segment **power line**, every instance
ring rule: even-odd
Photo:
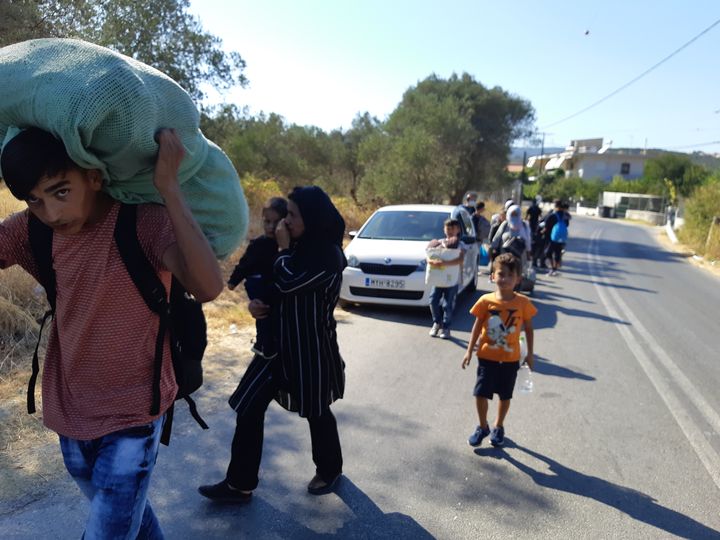
[[[543,130],[557,125],[575,117],[591,109],[617,94],[642,78],[654,70],[662,64],[680,52],[720,23],[720,18],[713,23],[686,43],[667,56],[645,71],[609,94],[596,101],[590,105],[562,119],[547,125],[542,128]]]
[[[712,141],[687,145],[667,147],[665,147],[669,150],[679,149],[692,148],[707,146],[716,145],[716,144],[720,144],[720,140],[715,140],[717,141]]]

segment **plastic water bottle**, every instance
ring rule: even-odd
[[[527,355],[527,346],[526,337],[524,332],[522,332],[519,337],[520,353],[520,362],[523,362]]]
[[[519,375],[520,381],[520,385],[519,389],[521,393],[526,394],[533,392],[534,384],[532,375],[532,371],[526,363],[521,366]]]
[[[527,345],[525,335],[523,332],[519,337],[520,343],[520,352],[521,356],[520,360],[522,363],[518,376],[520,384],[519,388],[520,392],[525,394],[533,392],[534,384],[532,375],[532,371],[528,365],[524,361],[527,355]]]

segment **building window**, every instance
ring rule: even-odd
[[[626,175],[630,173],[630,163],[629,163],[626,162],[621,164],[621,168],[620,173],[624,175]]]

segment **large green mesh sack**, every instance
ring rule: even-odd
[[[111,196],[124,202],[163,202],[152,183],[153,169],[158,148],[153,136],[159,128],[175,128],[187,152],[179,172],[181,188],[194,215],[218,257],[227,257],[237,246],[247,231],[248,209],[237,173],[229,159],[218,147],[203,136],[199,129],[199,114],[189,95],[171,79],[154,68],[105,48],[78,40],[62,39],[37,39],[0,48],[0,142],[6,142],[20,129],[33,126],[47,130],[62,139],[71,158],[81,167],[99,169],[103,172],[106,190]]]

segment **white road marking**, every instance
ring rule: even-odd
[[[591,278],[609,316],[618,319],[626,318],[632,326],[618,324],[617,328],[622,337],[673,416],[715,484],[720,489],[720,457],[706,438],[702,430],[692,418],[685,404],[690,401],[716,432],[720,432],[720,416],[702,396],[700,392],[682,372],[661,346],[655,341],[650,333],[614,289],[611,282],[597,273],[600,263],[598,256],[598,239],[603,231],[598,229],[592,234],[587,253],[591,271]],[[681,389],[685,399],[680,399],[657,368],[642,345],[631,332],[631,327],[638,333],[657,360],[664,366]],[[619,307],[616,311],[609,297]]]

